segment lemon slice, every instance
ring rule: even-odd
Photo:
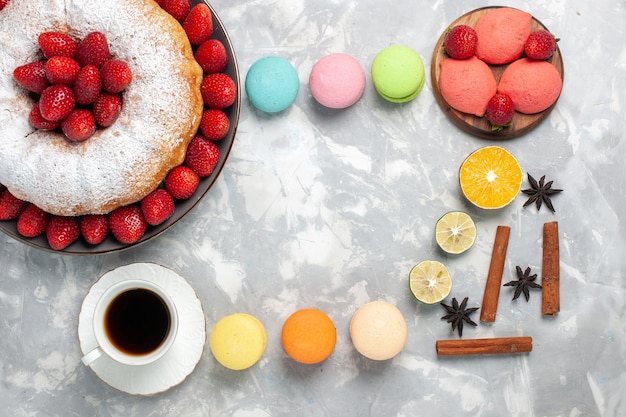
[[[518,194],[521,187],[523,174],[520,165],[513,155],[503,148],[498,146],[486,146],[471,153],[462,164],[459,171],[459,180],[462,193],[471,203],[480,208],[487,209],[496,209],[501,208],[511,203]]]
[[[441,301],[447,297],[451,290],[452,282],[448,269],[441,263],[437,261],[426,260],[419,263],[412,268],[409,275],[409,288],[416,299],[427,304],[433,304]]]
[[[445,214],[437,221],[435,229],[435,237],[437,242],[441,249],[447,253],[454,254],[459,254],[464,252],[472,246],[476,237],[476,228],[473,220],[466,212],[454,211]]]

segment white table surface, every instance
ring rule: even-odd
[[[626,274],[625,177],[624,173],[626,82],[626,3],[609,0],[511,1],[507,4],[530,12],[557,35],[565,66],[564,88],[555,110],[537,129],[517,139],[497,143],[515,154],[525,172],[552,179],[564,192],[554,198],[556,213],[523,206],[523,194],[503,210],[483,211],[471,207],[460,194],[456,170],[469,152],[494,142],[466,135],[448,120],[433,97],[430,77],[417,99],[403,106],[383,101],[374,90],[368,70],[376,52],[394,43],[412,47],[422,56],[428,73],[434,44],[447,25],[466,11],[502,2],[329,0],[213,1],[234,44],[242,79],[254,60],[272,54],[287,58],[298,71],[302,85],[296,103],[281,114],[267,115],[254,110],[244,98],[237,137],[226,166],[214,187],[192,212],[163,235],[130,251],[91,257],[64,256],[33,249],[6,236],[0,236],[0,414],[10,416],[348,416],[626,416]],[[181,385],[153,397],[132,396],[109,387],[81,363],[76,323],[81,303],[93,283],[106,271],[132,262],[157,262],[187,278],[204,306],[208,331],[222,316],[240,311],[253,314],[267,326],[268,347],[261,361],[247,371],[228,371],[216,362],[207,347],[194,372]],[[496,324],[465,327],[464,338],[528,335],[534,338],[533,352],[519,355],[437,358],[435,340],[458,337],[443,320],[443,308],[417,304],[406,287],[410,267],[424,259],[440,260],[449,267],[454,281],[451,297],[469,296],[471,305],[480,305],[497,225],[512,227],[503,281],[515,279],[515,266],[530,267],[541,276],[542,224],[559,221],[561,252],[561,310],[554,319],[541,316],[541,292],[532,291],[530,301],[511,301],[512,289],[502,288]],[[403,312],[409,327],[407,346],[394,360],[373,363],[355,352],[348,334],[349,319],[359,306],[376,298],[392,302]],[[317,59],[334,51],[356,56],[368,73],[367,91],[356,105],[340,112],[322,109],[308,91],[308,73]],[[279,341],[282,323],[294,311],[306,307],[322,308],[337,324],[338,342],[331,357],[317,366],[298,365],[286,356]],[[469,212],[477,222],[478,236],[474,247],[460,257],[445,256],[432,241],[435,222],[443,213],[456,209]]]

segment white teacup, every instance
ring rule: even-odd
[[[104,355],[119,363],[127,365],[146,365],[154,362],[167,353],[175,341],[178,328],[178,314],[174,303],[169,295],[161,287],[151,282],[138,279],[121,281],[113,285],[105,291],[96,304],[93,320],[93,330],[98,346],[83,356],[81,361],[86,365],[90,365],[99,358]]]

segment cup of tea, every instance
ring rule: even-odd
[[[167,353],[175,341],[178,328],[178,316],[176,307],[170,296],[159,286],[149,281],[137,279],[118,282],[107,289],[96,303],[93,320],[93,330],[98,346],[85,354],[82,358],[82,362],[86,365],[90,365],[104,355],[119,363],[127,365],[146,365],[154,362]]]

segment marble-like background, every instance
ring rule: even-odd
[[[401,106],[379,99],[368,76],[368,87],[359,104],[342,111],[323,110],[310,96],[307,83],[309,71],[318,58],[335,51],[354,55],[367,71],[376,53],[390,44],[405,44],[421,54],[429,72],[434,43],[452,20],[475,8],[503,3],[495,1],[268,0],[214,1],[214,6],[233,40],[242,76],[256,59],[274,53],[291,61],[301,77],[301,91],[294,106],[272,117],[256,111],[244,100],[237,137],[225,169],[209,194],[189,215],[157,239],[129,251],[96,257],[76,257],[45,253],[0,235],[0,414],[14,417],[47,416],[321,416],[626,416],[626,263],[626,225],[620,217],[626,206],[624,111],[626,96],[626,2],[609,0],[511,0],[507,4],[530,12],[558,35],[565,68],[564,90],[554,111],[538,128],[521,138],[499,143],[516,156],[525,172],[546,176],[566,191],[554,198],[556,213],[523,206],[522,194],[507,208],[494,212],[478,211],[463,200],[457,182],[457,168],[468,153],[491,142],[466,135],[448,121],[434,99],[430,79],[417,99]],[[209,330],[218,319],[235,311],[253,314],[265,324],[269,339],[265,357],[248,371],[234,372],[221,367],[206,348],[198,367],[181,385],[154,397],[133,397],[109,387],[81,364],[76,324],[81,303],[92,284],[107,270],[133,262],[155,262],[170,267],[191,282],[204,306]],[[511,301],[511,289],[502,289],[496,324],[465,328],[464,338],[525,335],[534,337],[533,353],[513,356],[437,358],[434,340],[457,337],[442,320],[442,307],[417,304],[406,287],[410,267],[423,259],[439,259],[449,267],[455,283],[451,295],[480,306],[496,226],[512,227],[504,279],[514,279],[514,265],[529,266],[540,275],[542,224],[557,219],[561,235],[561,312],[554,318],[541,317],[541,293],[532,292],[530,301]],[[349,320],[360,304],[380,298],[397,304],[410,325],[406,349],[395,359],[377,364],[355,353],[348,335]],[[297,365],[286,356],[280,344],[281,323],[296,309],[315,306],[327,312],[337,325],[338,341],[333,355],[320,365]],[[433,240],[434,223],[443,213],[453,209],[469,211],[478,225],[476,246],[462,256],[447,257],[438,250]]]

